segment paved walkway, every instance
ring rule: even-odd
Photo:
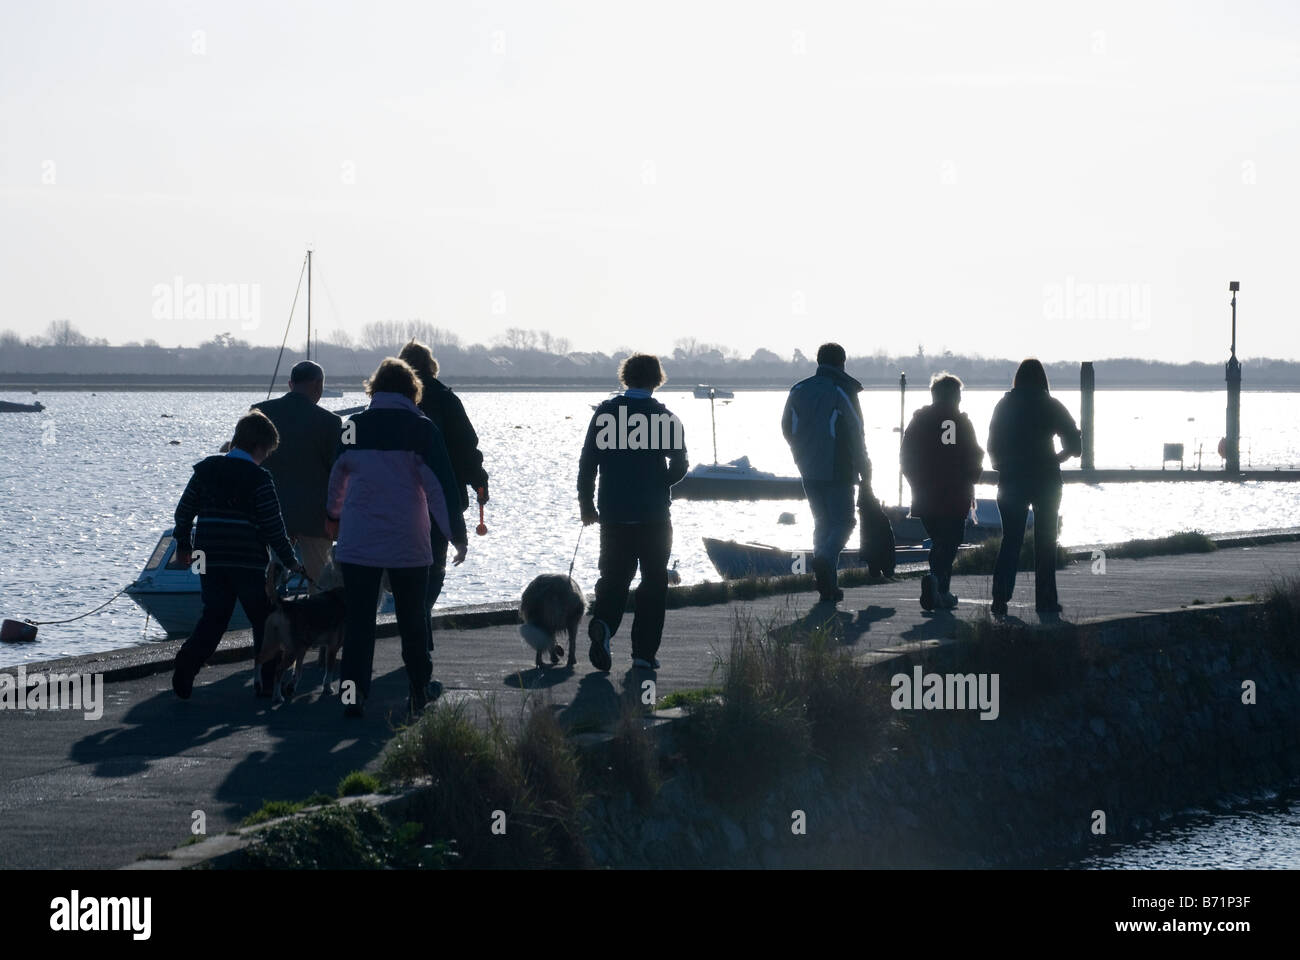
[[[393,726],[404,714],[406,685],[395,638],[378,643],[373,690],[364,720],[344,721],[337,699],[319,699],[314,661],[304,677],[311,692],[278,709],[252,697],[249,661],[205,668],[189,702],[174,698],[168,671],[108,684],[103,718],[91,722],[75,711],[0,712],[0,867],[118,867],[186,841],[193,810],[204,810],[209,833],[224,832],[268,799],[301,799],[318,790],[333,794],[340,778],[352,770],[375,767]],[[1300,542],[1133,561],[1109,560],[1105,576],[1092,575],[1089,563],[1075,564],[1057,576],[1068,620],[1264,594],[1271,584],[1300,570]],[[438,633],[434,673],[446,684],[447,698],[493,697],[504,711],[518,711],[527,695],[550,698],[570,726],[586,727],[610,718],[630,680],[626,624],[615,640],[615,670],[607,675],[593,672],[586,658],[585,630],[580,637],[578,668],[538,675],[513,626]],[[669,610],[657,694],[708,686],[718,650],[725,653],[734,612],[793,619],[809,612],[814,596],[804,593],[736,604]],[[917,604],[918,580],[849,589],[838,619],[846,640],[860,650],[952,635],[956,620],[949,614],[924,615]],[[955,578],[953,590],[962,598],[958,616],[973,617],[988,600],[989,577]],[[1032,575],[1022,574],[1011,613],[1033,623]]]

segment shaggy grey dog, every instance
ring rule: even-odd
[[[579,624],[587,606],[583,594],[577,583],[569,575],[547,574],[536,577],[523,592],[520,611],[523,622],[519,629],[526,643],[536,651],[536,667],[545,669],[541,655],[548,652],[551,664],[557,664],[564,650],[557,640],[557,635],[568,630],[568,653],[567,666],[573,668],[575,661],[575,645]]]

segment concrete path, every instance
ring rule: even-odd
[[[176,700],[166,671],[108,684],[103,718],[91,721],[72,711],[0,711],[0,867],[118,867],[186,841],[193,811],[204,811],[209,833],[224,832],[269,799],[302,799],[318,790],[332,794],[346,772],[376,767],[384,745],[405,713],[406,683],[395,638],[378,643],[373,691],[365,719],[344,721],[337,699],[321,699],[314,688],[320,677],[313,662],[304,678],[310,692],[277,709],[252,696],[250,661],[210,666],[202,672],[190,702]],[[638,688],[643,675],[631,676],[625,624],[615,640],[615,670],[607,675],[594,672],[586,658],[585,630],[580,637],[577,669],[537,673],[513,626],[439,632],[434,667],[450,699],[494,698],[501,711],[517,713],[529,695],[550,700],[568,726],[583,729],[609,721],[626,690]],[[1106,575],[1093,575],[1089,563],[1077,563],[1057,575],[1068,620],[1264,594],[1271,584],[1300,572],[1300,542],[1134,561],[1108,560]],[[735,614],[792,620],[808,613],[815,597],[805,593],[736,604],[669,610],[657,681],[658,695],[710,685],[717,653],[725,653]],[[845,640],[861,650],[952,635],[956,620],[949,614],[924,615],[917,604],[918,580],[849,589],[838,620]],[[953,590],[962,598],[958,616],[973,617],[988,603],[989,577],[955,578]],[[1022,573],[1011,613],[1033,623],[1032,575]],[[80,664],[62,660],[62,669],[105,669],[89,656]]]

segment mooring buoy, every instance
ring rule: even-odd
[[[34,642],[37,637],[37,625],[28,622],[4,619],[0,626],[0,642],[10,643],[25,642]]]

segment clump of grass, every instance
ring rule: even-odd
[[[1265,634],[1268,640],[1292,662],[1300,662],[1300,578],[1291,577],[1273,584],[1264,601]]]
[[[1134,539],[1118,545],[1107,550],[1108,556],[1118,558],[1139,558],[1157,555],[1167,555],[1204,552],[1211,552],[1217,549],[1215,541],[1202,531],[1194,529],[1175,533],[1165,537],[1146,539]]]
[[[1064,621],[1050,629],[1035,628],[1026,624],[995,621],[987,615],[958,623],[958,638],[967,641],[944,651],[944,655],[954,659],[944,668],[962,672],[998,673],[1002,690],[1033,696],[1050,694],[1066,688],[1076,680],[1082,667],[1100,652],[1084,642],[1076,625]]]
[[[378,793],[382,787],[379,780],[375,775],[359,771],[352,771],[343,777],[338,784],[337,792],[339,797],[357,796]]]
[[[704,688],[672,692],[659,699],[655,709],[664,710],[679,707],[690,708],[704,701],[716,699],[721,695],[722,691],[720,687],[710,686]]]
[[[440,703],[424,712],[418,722],[402,731],[389,745],[380,770],[385,778],[401,782],[430,777],[431,785],[424,795],[423,822],[437,826],[438,834],[455,838],[463,863],[474,867],[499,866],[583,865],[589,860],[578,825],[578,815],[586,798],[581,788],[579,761],[550,709],[533,706],[514,731],[490,705],[485,728],[476,724],[462,703]]]
[[[690,718],[682,734],[683,747],[709,792],[721,799],[735,800],[754,794],[784,774],[802,766],[811,754],[811,726],[804,714],[803,705],[791,680],[795,668],[793,644],[783,638],[772,641],[756,628],[752,619],[738,612],[734,615],[731,643],[727,658],[722,664],[721,700],[703,700],[691,705]]]
[[[952,572],[956,575],[991,575],[994,571],[998,554],[1002,544],[1002,538],[994,536],[984,541],[972,549],[961,551],[954,562]],[[1017,571],[1031,571],[1035,569],[1035,561],[1033,537],[1031,531],[1022,542]],[[1069,556],[1066,550],[1058,543],[1056,550],[1056,569],[1064,569],[1069,562]]]
[[[828,628],[823,627],[813,632],[799,652],[795,679],[801,694],[805,715],[811,725],[813,747],[818,754],[838,763],[867,756],[882,730],[890,713],[888,692],[853,660],[851,652],[835,639]]]
[[[632,703],[624,701],[613,737],[608,745],[610,770],[618,784],[627,789],[636,805],[646,807],[657,793],[661,783],[658,753],[655,743],[647,733],[641,711]]]
[[[333,798],[321,793],[316,793],[304,800],[296,801],[288,801],[278,800],[265,802],[261,808],[243,819],[241,826],[251,826],[297,813],[304,809],[311,807],[328,805],[334,802]]]
[[[435,868],[449,865],[456,856],[451,845],[444,842],[421,844],[423,830],[419,824],[404,824],[397,828],[376,810],[363,804],[327,807],[283,823],[275,824],[260,833],[244,854],[241,866],[252,869],[334,869]]]
[[[722,685],[718,695],[683,699],[691,714],[683,734],[683,745],[710,792],[722,799],[733,800],[752,795],[816,755],[837,763],[868,757],[889,713],[887,692],[875,688],[867,672],[854,662],[851,651],[836,641],[827,625],[804,631],[772,622],[764,624],[737,612],[727,658],[721,665]]]

